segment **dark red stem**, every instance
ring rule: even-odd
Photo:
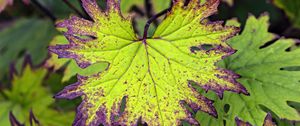
[[[144,29],[143,40],[146,40],[147,38],[149,28],[152,22],[154,21],[159,17],[167,13],[170,9],[169,7],[168,9],[166,9],[157,14],[153,16],[147,21],[145,26]]]

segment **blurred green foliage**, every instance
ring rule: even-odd
[[[12,112],[21,123],[25,122],[26,125],[29,125],[29,113],[32,109],[33,112],[42,124],[46,126],[62,126],[71,125],[72,121],[71,119],[74,118],[74,112],[72,111],[68,112],[58,111],[53,108],[50,108],[50,105],[54,103],[54,99],[52,97],[53,94],[49,91],[48,87],[45,87],[42,85],[47,73],[47,69],[39,68],[35,70],[31,68],[30,64],[26,64],[22,69],[23,69],[21,73],[13,73],[13,79],[10,86],[10,89],[5,89],[3,90],[5,98],[1,100],[0,105],[0,126],[8,126],[10,122],[9,121],[9,112]]]
[[[299,10],[300,5],[300,1],[298,0],[273,0],[274,4],[285,11],[285,12],[292,22],[296,27],[300,27],[300,8]]]
[[[3,79],[5,74],[9,73],[9,67],[11,63],[17,63],[23,60],[25,55],[30,55],[32,59],[34,65],[41,64],[46,58],[48,53],[47,48],[49,43],[57,32],[55,30],[52,22],[48,20],[42,19],[33,18],[29,19],[22,18],[12,23],[9,27],[2,30],[0,34],[0,60],[1,58],[0,66],[0,79]]]

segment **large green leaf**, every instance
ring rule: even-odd
[[[92,64],[104,62],[108,62],[109,66],[105,72],[86,77],[78,76],[78,82],[68,86],[54,97],[59,98],[64,98],[71,99],[81,96],[84,100],[78,108],[77,117],[72,125],[98,125],[102,123],[106,125],[133,125],[137,123],[139,119],[149,125],[179,125],[182,119],[194,124],[197,124],[192,115],[184,106],[188,105],[194,110],[202,110],[214,116],[217,116],[211,101],[201,95],[191,86],[191,82],[195,82],[200,86],[207,90],[214,90],[221,98],[225,90],[247,94],[245,88],[235,81],[236,75],[227,70],[218,68],[215,64],[224,57],[230,55],[233,51],[224,41],[238,32],[237,28],[228,26],[224,27],[220,22],[208,23],[203,20],[217,11],[219,0],[212,0],[201,6],[197,0],[191,0],[187,6],[184,5],[185,0],[180,0],[174,1],[172,10],[168,13],[166,18],[158,27],[152,38],[137,39],[132,27],[131,19],[122,17],[120,13],[119,6],[114,0],[108,0],[106,11],[101,11],[97,5],[96,0],[82,0],[83,6],[94,22],[76,17],[60,22],[56,25],[60,28],[66,30],[65,35],[71,43],[64,45],[51,46],[49,50],[55,53],[61,58],[71,58],[75,60],[81,68],[85,68]],[[121,104],[124,99],[125,107],[124,112],[121,112]],[[199,46],[203,50],[190,50],[194,46]],[[204,46],[211,46],[211,50],[206,50]]]
[[[273,0],[273,3],[280,8],[284,10],[287,15],[290,19],[291,21],[296,27],[300,27],[300,1],[298,0]]]
[[[13,25],[8,28],[7,28],[0,32],[0,72],[0,80],[4,75],[4,74],[8,73],[8,71],[10,63],[16,62],[18,61],[23,61],[18,59],[24,59],[24,54],[29,54],[31,57],[34,65],[40,64],[41,63],[46,59],[47,55],[47,47],[50,41],[56,33],[54,26],[53,28],[53,23],[47,20],[35,19],[21,19],[16,21]]]
[[[69,119],[74,117],[74,113],[70,112],[59,112],[49,106],[54,103],[54,99],[53,99],[51,94],[46,87],[42,86],[42,83],[46,75],[47,71],[46,69],[38,69],[34,70],[28,65],[26,65],[23,70],[22,75],[16,75],[15,73],[12,82],[11,89],[5,89],[4,92],[8,99],[2,99],[0,102],[0,126],[9,126],[9,112],[11,111],[21,123],[29,124],[29,113],[31,109],[37,117],[44,126],[62,126],[71,125],[71,120]]]
[[[263,124],[263,120],[267,113],[263,110],[266,108],[276,114],[280,119],[296,120],[300,120],[300,117],[298,112],[287,104],[287,101],[300,102],[300,87],[299,89],[300,81],[300,70],[288,70],[284,68],[291,67],[300,66],[300,49],[297,48],[287,52],[287,49],[295,45],[295,40],[282,38],[273,43],[268,43],[275,39],[276,35],[268,32],[268,16],[264,15],[257,19],[253,16],[250,16],[247,22],[244,30],[242,34],[229,40],[230,45],[238,51],[235,54],[225,59],[224,67],[233,71],[241,75],[239,82],[243,84],[250,93],[248,97],[240,95],[225,93],[223,100],[216,100],[215,104],[219,110],[219,120],[203,118],[202,114],[198,113],[199,120],[203,121],[205,125],[224,125],[224,119],[227,125],[234,125],[234,120],[235,116],[241,117],[244,120],[258,126]]]
[[[65,3],[64,0],[37,0],[40,4],[48,9],[49,9],[49,11],[53,13],[56,17],[60,19],[60,18],[64,18],[70,16],[72,14],[76,14],[76,12]],[[81,11],[82,10],[80,4],[81,3],[77,0],[67,0],[68,2],[69,3],[74,7],[80,12],[83,14]]]

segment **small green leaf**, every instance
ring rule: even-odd
[[[6,100],[2,100],[0,103],[0,125],[5,126],[9,125],[9,112],[11,111],[21,123],[25,123],[27,126],[30,122],[28,120],[30,116],[29,112],[31,108],[44,126],[61,126],[70,125],[72,121],[69,119],[74,117],[73,112],[65,112],[62,114],[49,106],[54,103],[52,96],[49,92],[47,88],[42,86],[42,82],[46,75],[47,71],[46,69],[38,69],[34,70],[28,65],[26,65],[23,70],[22,74],[18,75],[14,74],[11,89],[4,90],[5,95],[9,98]]]
[[[234,19],[227,20],[226,23],[227,26],[234,26],[239,27],[242,25],[239,23],[237,18],[232,18]]]
[[[263,124],[264,118],[267,113],[262,109],[266,108],[275,113],[280,119],[296,120],[300,120],[300,117],[298,112],[287,104],[288,101],[296,102],[300,102],[300,90],[299,86],[300,82],[300,70],[288,70],[287,68],[300,66],[300,48],[295,48],[289,51],[289,48],[295,46],[295,40],[281,38],[276,41],[276,35],[268,32],[268,25],[269,16],[264,15],[257,19],[253,16],[249,17],[244,30],[242,34],[231,39],[227,42],[238,51],[233,55],[225,59],[224,67],[238,73],[241,77],[238,81],[244,85],[251,95],[247,97],[240,95],[226,93],[223,100],[217,100],[214,105],[217,106],[220,118],[218,120],[203,118],[202,114],[198,113],[199,120],[205,122],[204,125],[223,125],[224,120],[226,121],[226,125],[235,125],[234,117],[237,116],[250,123],[259,126]],[[210,94],[211,98],[216,97]],[[226,105],[229,109],[225,110]]]
[[[185,0],[178,0],[174,1],[172,10],[167,15],[164,21],[160,24],[155,32],[153,37],[140,39],[136,37],[131,22],[131,18],[125,18],[121,15],[119,5],[113,0],[107,0],[107,10],[103,11],[99,9],[95,0],[82,0],[83,7],[94,21],[90,21],[80,18],[74,16],[67,20],[59,22],[57,26],[65,30],[65,35],[70,43],[63,45],[51,46],[49,49],[61,58],[71,58],[75,60],[81,68],[85,68],[93,64],[103,62],[109,63],[108,68],[104,71],[91,76],[78,76],[78,82],[68,86],[62,91],[56,95],[56,98],[61,98],[72,99],[81,96],[83,101],[78,108],[77,117],[72,125],[98,125],[102,123],[105,125],[135,125],[139,119],[149,125],[180,125],[182,120],[184,120],[193,124],[199,124],[185,106],[187,105],[195,111],[201,110],[217,117],[217,115],[211,101],[201,95],[191,86],[191,82],[195,82],[206,90],[214,90],[221,98],[225,90],[247,94],[246,89],[234,80],[238,77],[230,71],[218,68],[215,64],[223,58],[233,53],[233,50],[224,41],[237,33],[238,29],[236,27],[222,26],[221,22],[208,23],[203,21],[209,16],[216,12],[219,4],[219,0],[211,0],[202,6],[197,0],[191,0],[187,6],[184,5]],[[120,112],[123,99],[125,99],[125,107],[124,112]],[[193,50],[192,47],[199,47],[201,50]],[[209,45],[210,49],[202,48]]]

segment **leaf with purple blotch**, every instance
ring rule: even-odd
[[[66,87],[54,97],[59,98],[73,99],[77,97],[82,97],[82,101],[77,110],[77,114],[73,125],[137,125],[138,120],[149,125],[178,125],[184,120],[193,124],[199,124],[185,106],[189,106],[194,111],[201,110],[208,113],[213,116],[218,116],[213,106],[213,102],[200,94],[195,90],[191,83],[195,83],[203,88],[207,91],[212,90],[222,98],[224,90],[239,93],[248,94],[245,88],[235,80],[239,76],[228,70],[222,69],[217,67],[215,63],[230,55],[235,51],[223,41],[233,36],[238,32],[238,28],[229,26],[222,26],[222,22],[211,22],[203,21],[209,16],[215,13],[219,4],[219,0],[210,0],[201,6],[198,0],[191,0],[186,6],[184,0],[174,0],[172,8],[167,14],[167,16],[158,27],[152,37],[148,38],[138,38],[134,32],[131,22],[131,17],[123,17],[120,11],[119,4],[112,0],[107,0],[107,8],[104,12],[99,8],[95,0],[82,0],[82,4],[85,10],[93,20],[91,21],[73,16],[69,19],[58,22],[57,27],[64,31],[65,37],[69,40],[69,44],[48,47],[50,51],[57,54],[61,58],[73,58],[81,68],[86,68],[93,64],[103,62],[109,63],[108,67],[105,71],[89,76],[82,76],[78,75],[78,82]],[[120,107],[123,102],[125,107],[124,112]],[[193,50],[193,47],[197,47],[201,50]]]

